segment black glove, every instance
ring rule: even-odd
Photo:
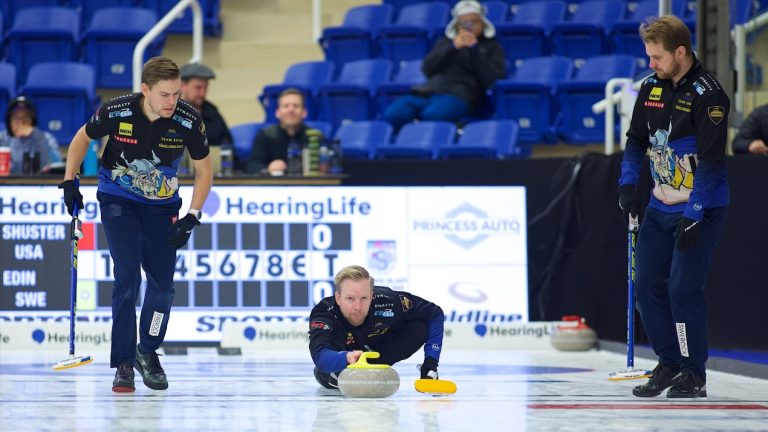
[[[421,379],[438,379],[438,375],[437,371],[438,361],[432,357],[426,357],[423,363],[420,367]]]
[[[75,184],[75,180],[66,180],[58,185],[58,188],[63,190],[64,200],[68,212],[72,217],[74,204],[76,201],[78,210],[83,210],[83,197],[78,188]]]
[[[690,248],[697,242],[700,232],[702,222],[689,219],[685,217],[682,217],[678,225],[676,234],[677,238],[676,243],[676,248],[679,250],[685,250]]]
[[[167,240],[170,245],[177,249],[185,245],[189,238],[194,227],[200,224],[199,220],[192,214],[187,214],[186,216],[178,220],[171,226]]]
[[[624,185],[620,187],[619,206],[623,212],[624,221],[629,222],[629,216],[630,214],[637,217],[639,212],[640,202],[639,193],[634,185]]]

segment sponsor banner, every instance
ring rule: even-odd
[[[564,323],[561,322],[498,323],[494,322],[476,323],[446,323],[443,344],[444,350],[467,349],[480,349],[484,350],[491,349],[508,350],[523,349],[552,349],[550,339],[557,326]]]
[[[268,349],[301,350],[307,350],[309,341],[308,324],[304,322],[260,323],[225,322],[222,331],[221,348],[239,348],[244,352]]]
[[[0,321],[0,351],[13,350],[24,350],[57,351],[65,354],[69,352],[69,322],[57,322],[53,321],[41,322],[14,322]],[[111,336],[111,324],[102,322],[86,322],[77,324],[75,328],[75,335],[76,355],[84,355],[96,352],[110,352]]]

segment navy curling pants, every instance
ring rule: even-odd
[[[140,350],[145,353],[154,352],[163,341],[166,331],[171,307],[175,291],[173,280],[175,268],[176,250],[166,242],[169,230],[181,206],[181,200],[170,204],[144,204],[114,195],[99,192],[97,196],[100,203],[101,218],[114,266],[114,284],[112,292],[112,306],[111,367],[115,367],[124,362],[134,362],[136,355],[136,306],[141,284],[141,267],[146,272],[147,286],[142,306],[139,329],[140,333]]]
[[[706,378],[705,364],[708,357],[707,330],[707,306],[703,292],[714,249],[722,232],[726,214],[726,207],[706,209],[698,240],[690,249],[680,251],[675,248],[676,232],[682,213],[667,213],[648,207],[638,235],[636,254],[636,288],[637,308],[641,315],[644,327],[660,363],[666,366],[691,370],[700,377]]]

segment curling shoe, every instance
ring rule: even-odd
[[[157,353],[153,352],[145,354],[140,352],[137,345],[136,359],[134,366],[142,376],[144,384],[148,387],[155,390],[164,390],[168,388],[168,381],[163,369],[159,361],[159,357]]]
[[[134,375],[133,367],[130,362],[123,362],[117,367],[113,384],[112,391],[121,393],[124,392],[135,392]]]
[[[651,377],[646,384],[636,386],[633,390],[633,395],[637,397],[655,397],[662,393],[662,391],[673,385],[678,377],[680,376],[679,369],[659,364],[654,368]]]
[[[669,389],[667,393],[667,398],[706,398],[707,396],[705,379],[698,376],[693,372],[689,370],[683,370],[680,378],[676,380],[674,384]]]
[[[314,374],[316,379],[319,384],[328,389],[338,389],[338,374],[334,372],[328,373],[322,371],[315,367],[314,370]]]

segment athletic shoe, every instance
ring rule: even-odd
[[[659,395],[665,389],[673,385],[677,377],[680,377],[679,369],[658,364],[652,373],[651,377],[646,384],[640,385],[633,388],[633,395],[639,397],[654,397]]]
[[[705,379],[698,376],[690,370],[684,370],[681,375],[681,376],[669,389],[667,393],[667,398],[706,398],[707,396]]]
[[[137,345],[136,359],[134,366],[142,376],[144,384],[148,387],[155,390],[164,390],[168,388],[168,381],[163,369],[160,364],[158,354],[154,352],[145,354],[140,352]]]
[[[132,366],[130,362],[124,362],[117,366],[112,389],[113,392],[135,392],[134,378],[134,374]]]
[[[324,372],[315,367],[314,370],[314,375],[318,383],[324,387],[330,389],[338,389],[338,377],[336,372],[328,373]]]

